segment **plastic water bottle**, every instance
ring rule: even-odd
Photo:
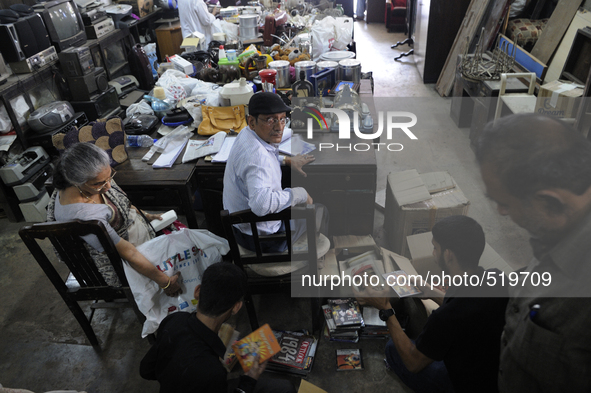
[[[150,136],[146,135],[128,135],[126,141],[126,147],[150,147],[157,141],[156,139],[152,139]]]
[[[156,112],[164,112],[169,110],[173,108],[173,106],[165,101],[155,97],[147,95],[144,95],[143,98],[151,103],[151,105],[152,109]]]

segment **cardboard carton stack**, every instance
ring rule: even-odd
[[[389,174],[387,181],[384,229],[388,240],[389,249],[401,255],[411,257],[407,243],[406,237],[415,234],[429,232],[434,224],[441,219],[453,215],[467,215],[470,203],[453,179],[447,172],[435,172],[420,174],[415,169],[401,172]]]

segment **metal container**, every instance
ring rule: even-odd
[[[321,61],[316,63],[317,72],[319,72],[325,69],[333,68],[336,69],[338,68],[338,62],[334,61]]]
[[[239,34],[240,38],[244,40],[257,38],[258,34],[258,15],[254,14],[245,14],[239,16]]]
[[[304,71],[306,75],[306,80],[310,81],[310,77],[315,73],[316,73],[317,66],[316,68],[316,62],[314,61],[299,61],[294,64],[296,77],[296,80],[300,80],[300,75],[301,71]]]
[[[276,84],[278,88],[286,88],[290,87],[290,62],[285,60],[276,60],[278,61],[273,61],[268,64],[270,69],[275,69],[277,72]]]
[[[259,77],[260,87],[263,91],[268,92],[275,92],[276,82],[277,71],[274,69],[263,69],[259,71]],[[255,84],[257,78],[255,78]]]
[[[351,81],[359,84],[361,77],[361,62],[356,59],[346,59],[339,61],[337,72],[337,79],[345,81]]]
[[[338,62],[341,60],[355,58],[355,53],[350,51],[330,51],[324,53],[320,55],[320,59],[318,60],[325,61],[334,61]]]

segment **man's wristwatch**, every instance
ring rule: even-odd
[[[385,310],[380,310],[379,313],[379,318],[383,321],[387,321],[391,316],[395,315],[395,312],[393,308]]]

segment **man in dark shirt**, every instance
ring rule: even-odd
[[[485,237],[481,226],[474,220],[465,216],[451,216],[440,221],[432,228],[434,249],[433,253],[442,271],[450,277],[444,284],[457,283],[447,290],[444,298],[434,298],[441,306],[431,314],[418,338],[413,342],[402,329],[390,304],[390,300],[372,288],[366,288],[360,303],[378,308],[382,319],[386,321],[391,337],[386,347],[386,360],[389,368],[395,372],[405,384],[417,392],[497,392],[497,376],[499,359],[500,337],[504,323],[504,312],[507,302],[507,290],[500,285],[500,271],[496,269],[483,270],[478,264],[485,246]],[[481,286],[463,278],[473,276],[485,280]]]
[[[218,334],[221,325],[240,310],[246,289],[246,277],[242,270],[231,263],[221,262],[209,266],[203,274],[202,283],[195,288],[195,299],[199,300],[197,311],[193,313],[177,312],[170,315],[163,320],[158,329],[156,342],[141,361],[139,374],[146,379],[160,381],[160,393],[194,393],[198,392],[217,393],[228,393],[227,372],[220,360],[224,355],[226,349]],[[254,365],[246,374],[241,376],[238,382],[232,380],[230,384],[238,388],[230,390],[237,393],[264,392],[288,393],[296,391],[288,381],[276,380],[257,381],[266,366],[266,362],[261,364],[256,361]]]

